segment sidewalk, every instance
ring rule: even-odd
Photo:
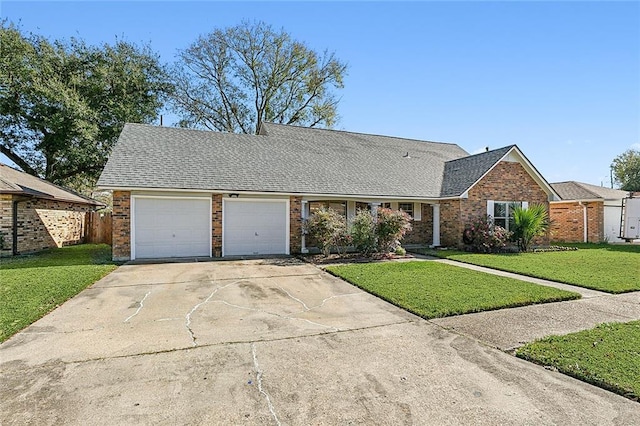
[[[445,259],[416,255],[416,259],[444,263],[455,266],[507,277],[576,292],[582,294],[582,299],[562,302],[533,305],[522,307],[497,310],[429,320],[431,322],[449,330],[472,337],[505,351],[511,351],[528,342],[551,335],[560,335],[592,328],[601,323],[608,322],[626,322],[640,319],[640,292],[635,292],[616,295],[575,286],[521,275]]]

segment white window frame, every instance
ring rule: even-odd
[[[528,208],[528,202],[524,201],[501,201],[487,200],[487,215],[491,217],[494,224],[495,224],[496,220],[504,220],[505,224],[504,228],[508,231],[510,230],[510,219],[512,219],[512,209],[515,204],[520,204],[520,206],[526,209]],[[495,204],[504,204],[505,208],[506,216],[495,216]]]

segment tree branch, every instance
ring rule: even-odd
[[[31,175],[35,176],[40,177],[36,170],[31,167],[27,162],[9,148],[3,144],[0,144],[0,152],[6,156],[17,165],[25,172]]]

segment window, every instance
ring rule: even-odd
[[[309,211],[310,215],[311,215],[322,208],[329,208],[337,212],[337,213],[346,217],[346,202],[340,201],[310,201],[309,204]]]
[[[488,201],[488,205],[487,214],[492,216],[494,225],[500,226],[508,230],[513,227],[513,210],[517,207],[527,207],[527,202]]]
[[[391,209],[391,203],[389,202],[384,202],[386,203],[381,203],[380,207],[382,208]]]
[[[398,206],[400,208],[398,209],[403,211],[413,218],[414,214],[414,204],[412,203],[399,203]]]

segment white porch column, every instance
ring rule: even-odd
[[[377,211],[381,204],[380,202],[373,202],[368,204],[371,206],[371,212],[374,218],[377,218]]]
[[[301,203],[301,216],[303,223],[309,216],[309,204],[307,200],[302,200]],[[306,247],[306,235],[304,231],[302,231],[301,240],[301,253],[306,254],[304,253],[308,253],[308,249]]]
[[[356,214],[356,202],[352,200],[348,200],[346,205],[347,207],[347,222],[349,223],[352,221]]]
[[[432,204],[433,212],[433,244],[431,244],[435,247],[440,246],[440,204]]]

